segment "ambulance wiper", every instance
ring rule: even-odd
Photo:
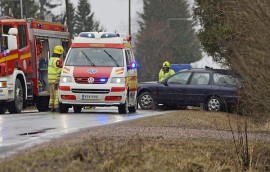
[[[103,51],[110,57],[117,67],[119,67],[119,65],[115,59],[110,55],[112,54],[110,54],[105,50]]]
[[[83,50],[82,52],[87,60],[91,65],[95,67],[95,65],[89,58],[85,53]]]

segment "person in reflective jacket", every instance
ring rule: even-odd
[[[173,69],[170,69],[170,63],[167,61],[166,60],[163,64],[163,68],[160,70],[159,75],[159,81],[162,81],[168,77],[176,73],[174,71]]]
[[[64,49],[62,46],[58,45],[56,46],[55,46],[53,55],[52,56],[49,61],[48,66],[48,82],[50,86],[50,93],[49,108],[51,112],[58,111],[59,111],[59,107],[58,92],[58,88],[60,79],[60,75],[62,70],[62,61],[60,57],[64,53]]]

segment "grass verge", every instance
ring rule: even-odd
[[[169,128],[180,132],[184,132],[190,129],[194,129],[198,132],[203,129],[229,130],[227,113],[213,113],[197,111],[180,111],[164,115],[158,116],[102,127],[98,127],[90,129],[64,137],[20,153],[16,156],[7,159],[1,162],[0,167],[0,171],[44,171],[48,172],[53,171],[151,171],[241,171],[235,152],[235,147],[232,140],[215,139],[206,137],[181,137],[181,135],[169,137],[171,133],[161,133]],[[250,140],[251,163],[249,171],[270,171],[270,150],[269,143],[262,140]],[[266,125],[253,124],[250,128],[254,131],[267,131]],[[240,120],[244,120],[244,118],[230,114],[231,123],[235,124]],[[132,131],[139,129],[132,134],[127,131],[130,127]],[[153,128],[160,131],[151,130],[148,128]],[[180,128],[185,130],[177,130]]]

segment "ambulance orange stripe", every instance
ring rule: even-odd
[[[73,43],[71,46],[71,48],[80,48],[84,47],[89,48],[89,47],[94,48],[120,48],[118,49],[124,48],[124,45],[122,44],[105,44],[101,43],[103,44],[98,43],[94,44],[93,42],[93,44],[89,43]]]
[[[125,70],[123,69],[125,68],[119,68],[121,69],[117,69],[116,72],[121,71]]]
[[[70,68],[66,67],[64,67],[63,70],[71,71],[70,70]]]

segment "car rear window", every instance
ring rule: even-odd
[[[217,85],[226,86],[235,86],[239,87],[241,85],[240,80],[238,77],[231,75],[228,74],[214,73],[213,76],[214,83]]]

